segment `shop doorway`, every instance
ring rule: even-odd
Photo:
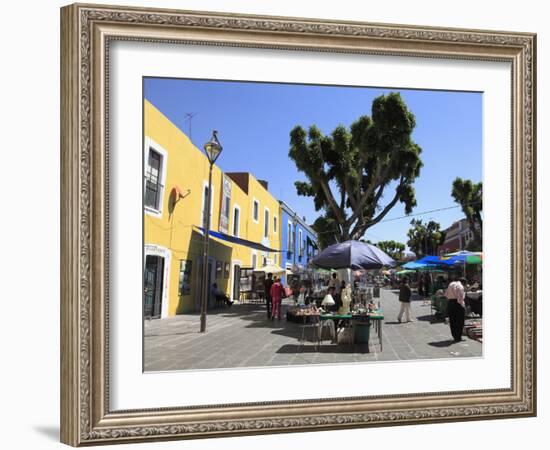
[[[233,300],[240,300],[240,265],[235,265],[233,269],[233,289],[232,296]]]
[[[162,306],[163,282],[164,264],[164,258],[156,255],[147,255],[145,263],[144,280],[144,316],[146,319],[161,318]]]

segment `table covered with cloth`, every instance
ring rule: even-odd
[[[384,317],[381,311],[375,311],[368,314],[329,314],[320,314],[320,321],[334,320],[336,325],[336,332],[348,326],[354,322],[358,323],[373,324],[378,337],[381,352],[383,348],[382,343],[382,325]]]

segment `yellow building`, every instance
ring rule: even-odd
[[[201,229],[206,219],[209,163],[204,153],[194,146],[187,136],[149,102],[144,100],[144,265],[145,315],[152,317],[167,317],[186,312],[199,311],[200,307],[203,254],[203,235]],[[212,194],[210,207],[211,221],[211,230],[261,244],[268,248],[281,249],[279,225],[279,203],[267,190],[267,182],[258,180],[248,173],[224,173],[214,164],[212,176]],[[277,262],[278,255],[212,237],[209,248],[209,286],[215,283],[233,299],[238,297],[241,268],[260,267],[268,262]]]
[[[279,228],[280,224],[279,210],[280,206],[279,202],[268,192],[268,182],[263,180],[256,179],[251,173],[244,172],[226,174],[240,189],[247,197],[248,214],[242,231],[246,239],[255,242],[260,243],[265,247],[277,250],[281,250],[281,241]],[[259,268],[269,263],[281,264],[278,252],[268,252],[252,249],[251,254],[250,267]]]

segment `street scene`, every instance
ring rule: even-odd
[[[425,91],[356,87],[152,78],[144,78],[143,123],[144,180],[143,189],[143,371],[192,370],[320,364],[361,363],[483,357],[482,140],[481,93]]]
[[[399,305],[396,291],[382,289],[381,294],[381,306],[389,317],[382,325],[382,346],[377,335],[373,335],[369,343],[342,344],[338,345],[331,343],[329,332],[323,335],[324,340],[317,343],[313,329],[307,329],[304,341],[300,342],[302,331],[300,325],[286,320],[272,321],[267,319],[265,306],[254,304],[235,305],[230,309],[214,310],[208,317],[209,327],[208,336],[201,336],[197,331],[200,320],[199,315],[180,315],[165,321],[146,321],[145,326],[145,353],[152,356],[146,359],[145,371],[281,366],[292,365],[344,363],[450,358],[482,357],[482,343],[472,339],[456,344],[449,336],[449,325],[443,321],[433,322],[429,303],[415,296],[412,303],[412,313],[417,318],[415,322],[400,324],[397,320]],[[293,302],[283,301],[283,311],[291,310]]]

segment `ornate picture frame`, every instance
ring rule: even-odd
[[[61,9],[61,397],[61,441],[74,446],[173,439],[183,439],[284,432],[290,432],[532,416],[536,415],[536,107],[536,35],[527,33],[456,29],[231,14],[75,4]],[[117,40],[142,42],[203,44],[214,46],[362,54],[475,61],[500,61],[511,63],[512,134],[511,233],[511,386],[506,389],[405,394],[382,396],[281,401],[114,411],[110,406],[109,369],[109,169],[109,46]]]

